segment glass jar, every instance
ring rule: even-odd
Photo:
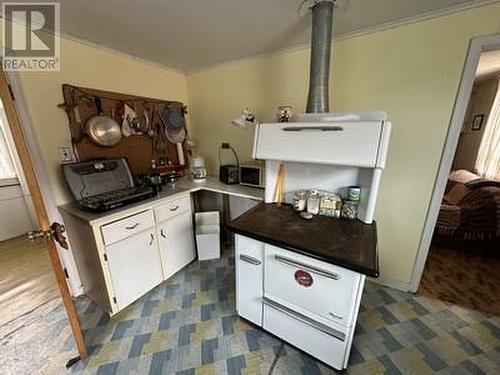
[[[334,214],[334,210],[335,200],[334,202],[335,195],[331,193],[325,193],[321,196],[320,203],[319,214],[325,216],[333,216]]]
[[[307,212],[312,213],[310,214],[316,215],[319,213],[320,201],[320,196],[317,190],[311,190],[307,199]]]
[[[294,210],[299,211],[303,211],[306,209],[307,201],[307,192],[304,190],[299,190],[294,193],[293,202],[293,204]]]
[[[351,219],[356,219],[358,215],[358,202],[356,201],[350,201],[348,200],[343,203],[340,216],[342,217],[340,218]]]

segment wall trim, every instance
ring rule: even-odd
[[[73,34],[61,31],[59,37],[116,55],[147,65],[174,73],[181,74],[186,76],[227,64],[235,64],[271,56],[283,53],[297,51],[309,48],[310,42],[305,43],[298,45],[279,49],[265,53],[240,58],[212,64],[203,67],[191,69],[181,69],[173,68],[167,65],[114,48],[105,46],[97,43],[96,41],[84,39]],[[453,5],[440,9],[431,11],[389,22],[346,32],[335,35],[333,41],[340,41],[379,32],[398,27],[437,18],[471,9],[478,8],[496,3],[500,3],[500,0],[478,0],[462,4]],[[5,20],[2,13],[0,19]]]
[[[396,21],[388,22],[374,26],[337,34],[333,36],[333,43],[380,32],[399,27],[413,24],[433,19],[438,18],[468,10],[482,7],[497,3],[500,3],[500,0],[478,0],[478,2],[456,5],[433,11],[424,13],[414,16],[403,18]],[[187,76],[193,75],[207,70],[214,69],[228,65],[238,64],[247,62],[248,63],[264,58],[268,58],[279,54],[296,52],[310,48],[310,41],[294,46],[282,48],[272,51],[213,64],[203,67],[184,71]]]
[[[442,153],[439,167],[425,221],[424,227],[415,259],[410,284],[410,291],[417,292],[424,269],[440,207],[441,202],[445,189],[449,172],[452,166],[454,155],[458,142],[475,78],[476,71],[481,53],[488,50],[500,49],[500,34],[495,34],[471,39],[467,55],[464,64],[460,83],[457,94]]]

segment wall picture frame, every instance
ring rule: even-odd
[[[472,125],[471,129],[474,131],[478,131],[481,130],[484,118],[484,114],[478,114],[480,115],[475,115],[473,118]]]

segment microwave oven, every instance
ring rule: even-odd
[[[242,185],[261,188],[265,188],[265,163],[262,161],[249,161],[251,162],[242,163],[240,166],[240,175],[239,173],[240,184]]]

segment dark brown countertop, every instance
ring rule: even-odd
[[[284,205],[278,208],[276,204],[261,203],[228,224],[228,229],[236,233],[299,253],[367,275],[373,277],[379,277],[377,246],[377,238],[376,223],[366,224],[358,220],[348,220],[317,216],[310,220],[303,219],[289,206]]]

